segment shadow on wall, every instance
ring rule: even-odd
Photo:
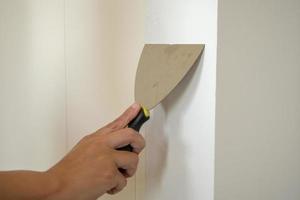
[[[152,113],[148,131],[149,134],[146,135],[147,144],[146,160],[147,164],[146,175],[146,193],[148,198],[159,198],[159,194],[168,192],[171,199],[176,194],[176,199],[188,199],[189,187],[187,176],[188,166],[186,166],[185,158],[188,156],[186,150],[186,145],[183,140],[184,135],[184,131],[182,128],[182,119],[185,115],[185,111],[189,106],[196,92],[197,87],[200,82],[203,63],[203,59],[199,58],[184,78],[162,103],[155,108]],[[168,183],[169,187],[175,189],[171,191],[164,191],[164,185]],[[174,170],[169,170],[171,168]]]

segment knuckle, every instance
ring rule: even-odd
[[[119,131],[120,136],[121,135],[128,140],[133,140],[135,136],[133,130],[132,132],[131,128],[125,128]]]
[[[107,125],[106,127],[112,130],[114,130],[118,128],[119,126],[119,122],[120,124],[119,119],[120,118],[116,119]]]
[[[114,170],[110,169],[111,170],[107,170],[103,173],[103,177],[106,181],[111,182],[113,179],[114,181],[115,175],[116,177],[116,172]]]
[[[122,115],[113,122],[113,127],[116,128],[120,128],[126,123],[128,118],[128,114],[126,113],[125,113]]]
[[[97,135],[97,136],[92,139],[94,140],[92,140],[94,144],[98,145],[102,145],[107,144],[108,136],[107,134],[100,134],[102,135]]]
[[[133,154],[135,155],[132,155],[132,163],[135,168],[137,166],[139,162],[139,158],[137,154]]]
[[[126,128],[126,132],[129,138],[130,136],[132,139],[136,137],[137,137],[138,134],[137,133],[134,129],[130,128]]]
[[[139,134],[140,144],[141,142],[141,146],[143,149],[146,145],[146,142],[143,136]]]
[[[127,121],[128,117],[128,113],[125,112],[124,114],[120,116],[119,121],[120,122],[122,123]]]
[[[113,130],[117,129],[121,127],[121,122],[122,121],[119,120],[115,121],[111,126],[112,131]]]
[[[97,130],[94,134],[95,135],[100,136],[104,134],[104,133],[111,132],[112,129],[108,126],[105,126]]]

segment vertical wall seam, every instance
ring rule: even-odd
[[[68,138],[69,134],[68,127],[68,77],[67,73],[68,73],[67,67],[67,63],[66,40],[66,0],[64,0],[64,7],[63,5],[64,13],[64,45],[64,59],[65,77],[65,151],[67,152],[69,149],[69,143]]]
[[[213,129],[214,135],[213,147],[214,145],[213,152],[213,165],[214,169],[213,170],[212,191],[213,191],[212,195],[212,199],[215,199],[215,184],[216,166],[216,120],[217,102],[217,91],[218,69],[218,42],[219,24],[218,25],[219,19],[219,0],[217,0],[216,3],[216,11],[215,26],[216,31],[215,36],[216,42],[214,48],[216,49],[215,56],[215,79],[214,98],[214,114],[213,112],[214,118],[214,125]]]

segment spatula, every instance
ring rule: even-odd
[[[144,47],[140,58],[136,75],[135,86],[135,99],[142,107],[138,114],[128,125],[129,128],[132,128],[138,132],[143,124],[150,118],[150,114],[149,110],[153,108],[161,102],[176,86],[183,78],[201,55],[204,49],[204,44],[177,44],[173,45],[163,44],[146,44]],[[132,146],[128,145],[119,149],[125,151],[132,151]]]

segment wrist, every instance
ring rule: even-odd
[[[60,187],[59,183],[55,177],[46,172],[28,171],[9,171],[5,172],[0,172],[0,193],[1,199],[55,199],[53,198],[48,198],[58,193]]]
[[[45,190],[45,194],[46,200],[56,200],[63,199],[62,194],[62,185],[59,179],[55,174],[50,172],[51,171],[45,171],[47,172],[43,172],[44,177],[48,180],[48,182]]]

